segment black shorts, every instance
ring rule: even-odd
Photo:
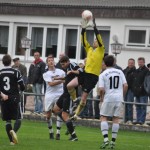
[[[83,72],[79,74],[78,77],[78,85],[83,86],[84,82],[84,72]]]
[[[84,72],[84,77],[82,86],[82,90],[87,93],[88,93],[94,88],[98,81],[98,76],[96,75]]]
[[[65,112],[69,113],[70,105],[71,105],[71,101],[69,93],[63,93],[60,97],[57,102],[56,101],[57,106]]]
[[[21,109],[20,102],[12,101],[13,100],[9,100],[5,101],[1,101],[1,108],[2,120],[4,121],[13,120],[22,119],[22,114]]]

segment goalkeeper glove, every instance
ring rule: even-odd
[[[84,19],[82,19],[81,23],[81,27],[84,29],[88,27],[88,21],[87,21]]]
[[[95,18],[92,19],[94,20],[90,20],[87,25],[88,26],[95,28],[96,28]]]

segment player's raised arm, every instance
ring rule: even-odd
[[[86,28],[88,27],[87,22],[83,19],[82,18],[81,25],[82,29],[81,34],[81,41],[86,51],[88,51],[91,46],[87,40],[86,33]]]
[[[101,35],[100,34],[96,26],[95,19],[94,17],[93,20],[93,25],[94,31],[96,38],[96,39],[98,43],[99,48],[100,47],[104,47],[104,46]]]

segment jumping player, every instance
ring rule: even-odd
[[[81,34],[82,38],[82,43],[86,51],[87,56],[86,61],[86,63],[84,71],[82,87],[83,92],[81,96],[81,100],[80,103],[77,108],[75,112],[75,115],[70,119],[76,120],[78,116],[83,109],[86,104],[87,98],[90,91],[94,88],[98,81],[98,77],[100,73],[101,68],[104,55],[104,51],[105,51],[103,42],[101,37],[98,31],[95,23],[95,19],[93,19],[91,26],[93,26],[95,35],[96,35],[96,38],[93,44],[93,47],[89,44],[86,38],[86,29],[89,25],[85,23],[85,22],[84,18],[81,23],[82,30]],[[70,87],[69,86],[67,87],[71,90],[70,88],[71,87],[74,87],[70,84]],[[76,87],[76,84],[75,85]]]
[[[67,74],[65,78],[64,89],[64,93],[62,94],[54,107],[53,111],[56,113],[62,111],[62,114],[61,115],[64,122],[65,120],[67,128],[71,136],[72,137],[68,140],[74,141],[77,141],[78,139],[75,132],[72,121],[70,120],[69,115],[69,111],[71,103],[70,95],[67,88],[67,84],[74,79],[77,75],[78,73],[79,75],[80,70],[83,70],[75,63],[70,62],[69,58],[67,56],[63,56],[60,61],[60,63],[62,67],[66,72],[66,74]]]

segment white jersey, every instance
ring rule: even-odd
[[[53,80],[53,77],[65,77],[65,72],[63,70],[59,69],[55,69],[55,71],[51,71],[49,70],[45,73],[43,75],[43,79],[45,80],[46,84],[45,102],[45,111],[47,112],[51,110],[52,110],[52,109],[59,98],[63,93],[63,83],[53,86],[51,86],[47,83],[50,82],[54,81]]]
[[[123,73],[121,70],[113,68],[107,68],[106,70],[99,75],[99,87],[103,87],[105,89],[104,102],[108,102],[123,101],[123,84],[127,83],[127,82]]]
[[[65,72],[63,70],[59,69],[56,68],[55,71],[48,70],[48,71],[43,74],[43,78],[46,83],[46,90],[45,97],[47,95],[51,95],[51,94],[55,95],[56,93],[56,95],[60,93],[63,93],[63,83],[53,86],[51,86],[47,83],[50,82],[52,82],[54,77],[65,77]]]

